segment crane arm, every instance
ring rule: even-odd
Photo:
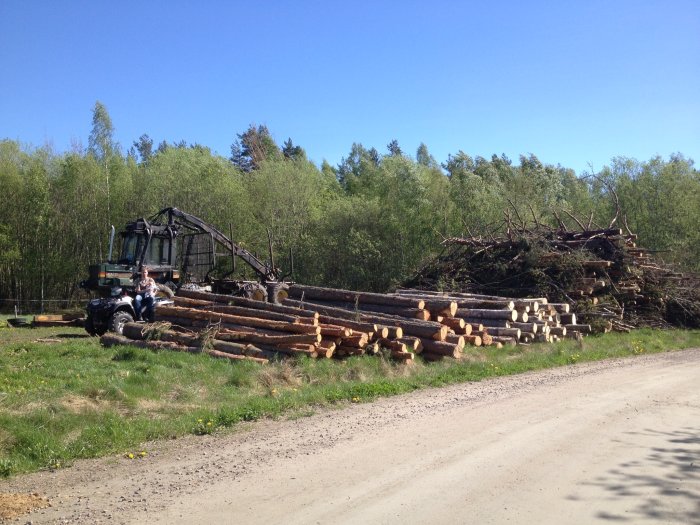
[[[162,210],[153,217],[160,220],[166,216],[168,220],[168,224],[176,224],[201,233],[207,233],[211,235],[214,240],[223,246],[232,254],[239,257],[244,261],[264,280],[268,282],[279,280],[281,271],[277,268],[260,260],[252,253],[235,243],[219,230],[197,217],[173,207],[169,207]]]

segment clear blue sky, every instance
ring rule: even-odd
[[[0,135],[36,147],[48,142],[60,153],[75,143],[87,144],[95,100],[106,105],[124,150],[144,132],[154,139],[202,144],[227,157],[233,140],[251,124],[266,124],[279,144],[290,137],[318,164],[324,159],[336,165],[356,141],[384,152],[386,144],[396,138],[404,151],[412,155],[423,141],[439,162],[461,149],[474,157],[504,153],[517,162],[519,154],[533,153],[546,163],[558,163],[581,172],[590,164],[597,170],[617,155],[646,159],[680,152],[700,163],[700,4],[697,0],[631,1],[303,1],[150,1],[142,2],[1,0],[0,5]]]

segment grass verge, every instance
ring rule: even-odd
[[[128,347],[102,348],[96,338],[87,337],[80,328],[9,328],[0,321],[0,478],[35,470],[63,468],[76,459],[128,452],[146,441],[192,434],[206,434],[264,417],[309,415],[318,406],[359,402],[419,389],[582,362],[700,346],[700,331],[666,331],[640,330],[630,334],[611,334],[550,345],[469,349],[463,360],[405,366],[379,358],[359,357],[344,361],[303,359],[263,366],[252,363],[217,360],[204,355],[158,352]]]

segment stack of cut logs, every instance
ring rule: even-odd
[[[160,306],[157,310],[158,330],[134,322],[126,325],[123,336],[103,335],[104,344],[131,344],[188,351],[205,351],[215,356],[264,361],[282,356],[304,355],[314,358],[336,358],[383,353],[398,361],[410,363],[418,353],[431,362],[448,357],[458,359],[466,346],[527,344],[533,342],[553,342],[567,335],[571,337],[590,332],[590,326],[576,324],[576,317],[567,304],[549,304],[545,298],[515,300],[506,298],[471,294],[448,294],[407,289],[401,289],[392,294],[359,292],[294,284],[290,287],[288,298],[279,305],[243,298],[190,290],[180,290],[174,300],[174,306]]]

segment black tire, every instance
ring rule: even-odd
[[[158,290],[158,294],[159,294],[168,298],[171,298],[175,296],[175,292],[166,284],[158,284],[157,286]]]
[[[263,302],[267,302],[267,291],[264,286],[258,283],[246,283],[243,287],[242,291],[244,297],[255,300]]]
[[[85,323],[84,327],[86,331],[89,335],[94,336],[102,335],[104,333],[103,329],[102,331],[95,328],[94,321],[92,317],[88,316],[85,321]]]
[[[282,301],[288,297],[289,293],[288,294],[289,286],[287,283],[274,283],[272,284],[268,284],[267,293],[267,297],[269,302],[275,304],[282,304]]]
[[[133,318],[131,314],[125,311],[118,311],[113,314],[109,320],[109,330],[122,336],[124,324],[128,323],[133,322]]]

